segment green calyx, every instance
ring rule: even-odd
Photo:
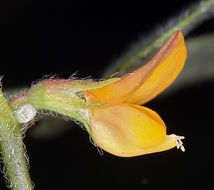
[[[65,80],[64,79],[54,80],[45,80],[40,82],[34,86],[28,91],[27,96],[27,101],[38,109],[47,109],[51,107],[66,107],[66,109],[73,110],[88,109],[97,108],[104,105],[104,103],[98,103],[90,104],[86,102],[83,92],[88,90],[92,90],[98,88],[108,85],[118,80],[119,79],[113,78],[111,79],[99,82],[79,80],[73,80],[69,79]]]
[[[108,80],[98,82],[92,81],[79,80],[65,79],[50,79],[44,80],[31,87],[27,92],[22,95],[17,97],[12,100],[10,105],[13,110],[15,110],[24,105],[29,104],[37,110],[43,110],[52,111],[62,115],[67,116],[83,124],[90,135],[91,134],[90,129],[90,109],[98,108],[106,104],[104,103],[87,103],[84,96],[84,91],[91,90],[98,88],[100,88],[115,82],[119,79],[113,78]]]

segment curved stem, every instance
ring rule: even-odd
[[[111,64],[113,65],[108,69],[104,75],[105,78],[109,78],[112,74],[119,72],[122,75],[127,72],[129,72],[129,69],[134,66],[138,62],[144,59],[149,53],[153,52],[156,48],[160,47],[162,43],[166,41],[176,30],[180,30],[185,34],[202,22],[206,19],[214,15],[214,0],[204,0],[197,6],[188,14],[185,13],[190,11],[183,12],[183,15],[179,16],[173,20],[171,20],[175,22],[169,26],[167,26],[165,30],[160,35],[159,33],[157,38],[154,34],[147,39],[153,39],[148,43],[146,43],[146,45],[141,46],[142,42],[138,43],[129,51],[120,58],[119,58],[115,64]]]
[[[0,144],[2,157],[4,162],[4,166],[6,170],[6,176],[8,179],[9,187],[13,190],[31,190],[33,189],[25,157],[25,151],[23,146],[22,135],[19,127],[11,112],[9,107],[5,99],[1,90],[0,91]]]

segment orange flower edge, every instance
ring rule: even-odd
[[[142,105],[156,96],[171,84],[175,79],[182,69],[184,65],[186,58],[186,49],[183,35],[180,31],[176,31],[170,38],[161,48],[157,53],[149,62],[133,72],[120,79],[116,82],[101,88],[96,89],[84,92],[87,102],[92,103],[105,103],[109,105],[120,103],[125,101],[131,103]]]
[[[87,103],[105,103],[104,106],[90,110],[91,134],[92,138],[97,145],[108,152],[114,155],[126,157],[135,156],[167,150],[175,147],[179,148],[183,151],[185,150],[182,142],[180,141],[185,137],[166,134],[166,127],[163,121],[157,113],[145,107],[139,106],[155,97],[173,82],[182,69],[186,59],[186,49],[184,39],[181,32],[177,30],[172,36],[162,47],[154,57],[146,64],[137,70],[125,76],[117,81],[103,87],[85,91],[83,92]]]

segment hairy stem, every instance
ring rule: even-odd
[[[198,6],[194,6],[193,10],[191,11],[187,10],[186,12],[182,12],[182,15],[177,18],[173,19],[171,24],[167,25],[164,30],[158,34],[158,38],[156,35],[152,35],[147,38],[151,40],[150,41],[141,46],[142,42],[138,42],[137,44],[133,46],[134,47],[115,62],[106,72],[104,75],[105,78],[109,78],[112,74],[117,73],[119,72],[121,76],[125,73],[129,72],[129,69],[139,62],[142,62],[145,58],[147,56],[152,52],[158,48],[177,30],[181,30],[184,34],[188,33],[188,32],[206,19],[210,18],[210,17],[214,16],[214,0],[203,0]]]
[[[4,162],[5,171],[5,175],[8,179],[8,186],[13,190],[31,190],[33,189],[25,157],[25,153],[23,145],[22,136],[20,129],[10,110],[10,109],[5,99],[1,90],[0,91],[0,139],[1,155]]]

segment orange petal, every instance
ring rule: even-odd
[[[135,102],[139,104],[142,102],[138,100],[146,100],[150,99],[156,95],[167,86],[171,83],[180,71],[183,66],[186,55],[186,51],[185,47],[182,32],[178,31],[173,34],[173,35],[150,61],[137,70],[123,77],[116,82],[101,88],[96,89],[84,92],[87,102],[92,103],[101,103],[116,104],[124,101],[128,98],[128,102]],[[145,81],[146,83],[146,89],[143,88]],[[141,99],[142,94],[141,92],[145,93]],[[155,89],[155,93],[153,95],[153,89]],[[161,81],[165,81],[163,85]],[[140,88],[141,86],[141,90],[138,90]],[[137,90],[136,94],[134,92]],[[161,83],[161,87],[159,86]]]
[[[157,113],[147,108],[136,105],[128,104],[118,104],[118,105],[106,107],[104,110],[100,108],[91,110],[91,134],[94,141],[98,146],[110,153],[115,155],[127,157],[140,155],[155,152],[163,151],[173,147],[177,145],[171,140],[167,143],[165,143],[166,139],[166,128],[164,123],[160,117]]]
[[[167,42],[159,51],[155,57],[148,63],[146,64],[151,64],[151,62],[156,62],[156,66],[150,74],[148,78],[147,78],[139,89],[129,97],[126,101],[127,102],[140,105],[145,103],[152,99],[160,93],[172,83],[178,75],[182,69],[184,65],[187,56],[185,44],[183,34],[179,31],[177,31]]]

